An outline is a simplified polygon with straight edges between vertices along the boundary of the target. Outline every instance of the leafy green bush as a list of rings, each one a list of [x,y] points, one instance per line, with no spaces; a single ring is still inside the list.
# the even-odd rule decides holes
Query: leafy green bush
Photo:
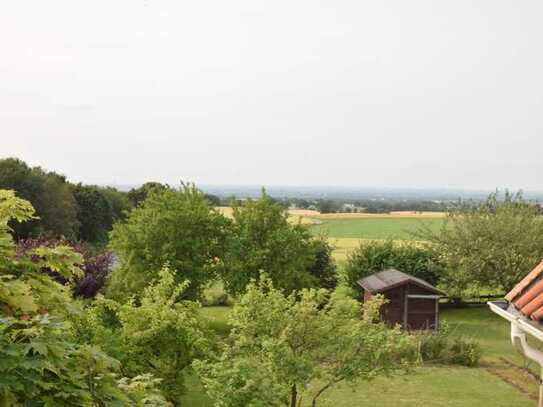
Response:
[[[388,268],[395,268],[403,272],[423,279],[432,284],[438,283],[438,276],[433,266],[434,251],[422,244],[404,243],[398,243],[390,241],[365,241],[348,256],[347,263],[343,274],[346,284],[353,288],[358,289],[357,281],[362,278],[371,274],[382,271]]]
[[[144,289],[143,293],[138,302],[133,299],[123,303],[99,296],[82,318],[74,321],[74,329],[79,336],[98,344],[122,363],[123,371],[130,376],[136,376],[148,372],[161,380],[159,386],[170,400],[178,400],[185,391],[184,382],[184,375],[195,357],[203,355],[209,346],[205,323],[201,320],[197,303],[181,299],[189,283],[176,283],[174,272],[165,266],[159,273],[159,278]]]
[[[452,335],[447,325],[444,322],[438,332],[431,332],[425,331],[414,334],[418,344],[419,355],[423,362],[432,363],[454,364],[472,367],[477,366],[482,355],[482,350],[480,345],[475,340],[467,338]]]
[[[479,343],[472,339],[458,337],[454,339],[454,341],[450,349],[450,363],[473,367],[478,365],[482,354],[482,349]]]
[[[416,335],[418,340],[420,356],[423,361],[428,362],[445,362],[445,354],[449,345],[450,340],[447,335],[446,335],[441,332],[437,333],[429,332],[424,332]]]

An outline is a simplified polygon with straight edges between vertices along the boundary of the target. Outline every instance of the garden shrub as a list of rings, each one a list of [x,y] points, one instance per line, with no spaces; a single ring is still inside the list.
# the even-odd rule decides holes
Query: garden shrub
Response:
[[[455,338],[450,349],[450,363],[473,367],[478,365],[482,354],[482,349],[478,342],[474,340],[465,338],[457,337],[459,338]]]
[[[475,340],[459,336],[453,336],[445,323],[442,323],[441,329],[437,332],[429,331],[424,331],[413,334],[418,342],[419,355],[422,361],[428,363],[435,363],[452,364],[472,367],[477,366],[482,355],[482,348]]]
[[[425,332],[417,335],[418,339],[420,356],[422,360],[427,362],[434,361],[444,361],[443,359],[447,349],[449,340],[448,336],[441,333]]]

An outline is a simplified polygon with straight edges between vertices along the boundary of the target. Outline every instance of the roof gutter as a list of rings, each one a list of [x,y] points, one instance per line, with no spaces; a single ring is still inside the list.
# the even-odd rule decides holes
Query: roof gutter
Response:
[[[540,375],[539,394],[539,398],[538,407],[543,407],[543,353],[531,347],[527,341],[526,334],[529,334],[541,341],[543,341],[543,332],[537,329],[524,320],[522,317],[514,315],[501,307],[494,302],[487,302],[487,303],[492,311],[510,322],[511,326],[511,341],[514,347],[520,350],[523,355],[529,359],[534,361],[539,364],[541,373]]]

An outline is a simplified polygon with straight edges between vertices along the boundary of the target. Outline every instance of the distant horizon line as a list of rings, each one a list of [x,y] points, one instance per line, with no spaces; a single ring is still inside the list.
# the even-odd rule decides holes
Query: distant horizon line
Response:
[[[355,190],[395,191],[436,191],[459,192],[482,193],[491,193],[497,191],[501,192],[508,191],[512,192],[535,193],[543,193],[543,190],[505,187],[483,188],[458,187],[418,186],[367,186],[359,185],[355,186],[343,185],[300,185],[278,184],[243,184],[227,183],[223,184],[205,183],[194,183],[197,187],[220,188],[234,188],[253,189],[272,188],[277,189],[281,188],[288,189],[309,189],[314,190],[318,189]],[[112,186],[137,187],[149,182],[156,182],[172,186],[175,185],[180,185],[180,182],[176,183],[172,183],[159,181],[146,181],[135,183],[99,183],[96,185],[105,186]],[[194,182],[186,182],[191,184]]]

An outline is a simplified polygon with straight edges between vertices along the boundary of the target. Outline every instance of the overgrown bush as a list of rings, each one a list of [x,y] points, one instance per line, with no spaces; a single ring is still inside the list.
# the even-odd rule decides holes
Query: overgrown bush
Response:
[[[479,362],[482,355],[482,349],[479,343],[472,339],[458,337],[454,339],[454,341],[450,349],[450,363],[457,364],[467,366],[477,366]]]
[[[346,284],[353,288],[358,289],[357,281],[362,278],[374,273],[382,271],[388,268],[395,268],[403,272],[425,280],[434,285],[438,283],[438,275],[433,265],[434,252],[428,247],[421,243],[401,243],[388,240],[389,241],[363,241],[358,248],[353,251],[348,257],[346,266],[344,270],[344,277]]]
[[[430,363],[454,364],[472,367],[477,366],[482,355],[482,349],[478,342],[472,339],[459,336],[453,336],[447,326],[444,322],[438,332],[431,332],[425,331],[414,334],[418,343],[419,354],[423,362]]]
[[[24,256],[37,248],[42,247],[54,248],[64,246],[71,247],[74,252],[80,254],[82,258],[82,263],[77,265],[83,272],[80,276],[75,276],[71,284],[73,294],[78,297],[89,298],[93,298],[104,286],[114,261],[113,253],[103,250],[97,252],[90,249],[86,244],[82,243],[72,244],[66,240],[58,239],[48,239],[41,237],[32,239],[22,239],[17,244],[17,257]],[[50,276],[58,282],[62,284],[67,284],[68,280],[58,273],[45,266],[42,271]],[[38,260],[37,256],[33,255],[34,262]]]

